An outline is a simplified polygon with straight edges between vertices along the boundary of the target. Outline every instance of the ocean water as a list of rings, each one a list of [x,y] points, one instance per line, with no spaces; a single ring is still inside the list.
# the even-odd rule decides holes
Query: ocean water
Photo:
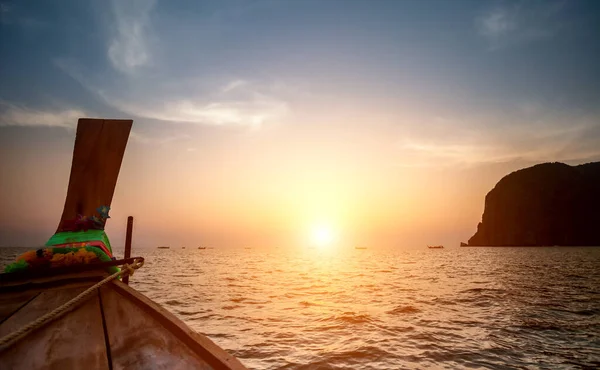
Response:
[[[172,312],[195,330],[204,334],[254,369],[435,369],[439,368],[548,369],[600,368],[600,248],[451,248],[440,250],[347,250],[321,251],[315,249],[297,250],[247,250],[191,249],[136,249],[132,254],[145,256],[146,265],[132,277],[131,285]],[[23,250],[0,249],[3,264]]]

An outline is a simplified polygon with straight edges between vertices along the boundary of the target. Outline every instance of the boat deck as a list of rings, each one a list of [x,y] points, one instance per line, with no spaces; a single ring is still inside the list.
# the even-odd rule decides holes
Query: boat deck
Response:
[[[71,311],[29,334],[10,346],[0,349],[0,362],[4,369],[67,369],[71,368],[104,369],[246,369],[241,363],[204,336],[193,331],[173,315],[140,293],[119,281],[114,281],[96,290],[92,296]],[[0,281],[0,338],[13,332],[65,303],[106,276],[96,271],[23,281]]]

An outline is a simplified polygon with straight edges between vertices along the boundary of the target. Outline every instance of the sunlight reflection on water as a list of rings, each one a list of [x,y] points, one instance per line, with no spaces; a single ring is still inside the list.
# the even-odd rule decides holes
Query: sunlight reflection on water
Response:
[[[164,306],[196,330],[205,334],[236,356],[249,368],[264,369],[289,368],[365,368],[378,369],[405,368],[526,367],[571,368],[579,366],[600,367],[600,249],[596,248],[455,248],[457,249],[400,251],[354,250],[323,251],[315,250],[246,250],[148,249],[133,252],[146,258],[146,264],[132,279],[132,286]]]

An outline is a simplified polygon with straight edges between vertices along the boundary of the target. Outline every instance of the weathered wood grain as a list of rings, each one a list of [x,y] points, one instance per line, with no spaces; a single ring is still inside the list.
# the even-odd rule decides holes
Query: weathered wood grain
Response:
[[[133,121],[127,120],[89,119],[81,118],[78,123],[71,170],[66,200],[58,230],[60,232],[64,220],[74,220],[78,214],[86,216],[96,215],[96,208],[104,205],[110,206],[127,142]]]
[[[4,321],[23,306],[27,304],[34,297],[40,293],[36,291],[23,291],[21,292],[16,292],[9,294],[0,294],[0,324]]]
[[[140,293],[119,281],[113,281],[111,287],[126,299],[138,305],[144,312],[162,325],[166,329],[178,338],[181,342],[190,348],[213,368],[218,369],[247,370],[247,368],[236,358],[228,353],[213,342],[209,338],[194,331],[167,310]]]
[[[205,362],[188,347],[150,315],[141,308],[109,287],[102,287],[101,292],[102,301],[111,351],[113,369],[213,369],[210,365]]]
[[[0,350],[0,363],[3,369],[108,369],[108,363],[98,295],[96,294],[90,298],[72,311],[61,317],[36,330],[9,347]],[[9,334],[63,304],[83,291],[84,287],[53,290],[48,290],[41,293],[0,325],[0,337]]]

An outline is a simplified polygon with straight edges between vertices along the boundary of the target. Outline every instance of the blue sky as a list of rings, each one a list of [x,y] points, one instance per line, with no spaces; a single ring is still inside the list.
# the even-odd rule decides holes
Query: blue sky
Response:
[[[560,161],[576,164],[600,159],[600,27],[600,3],[596,1],[106,1],[73,1],[45,2],[1,0],[0,5],[0,141],[3,170],[40,171],[39,152],[68,158],[77,117],[134,118],[131,148],[131,167],[144,168],[148,159],[166,166],[176,160],[183,173],[191,167],[214,173],[230,162],[232,172],[256,165],[260,178],[277,183],[279,167],[293,164],[299,168],[318,168],[316,177],[358,164],[374,178],[393,167],[400,177],[417,176],[414,171],[444,168],[449,177],[496,166],[513,169],[537,162]],[[11,189],[21,189],[25,176],[11,180]],[[482,183],[489,189],[501,175],[496,173]],[[61,199],[61,182],[56,182],[56,197]],[[463,229],[476,225],[476,219],[464,223]],[[138,175],[149,182],[149,174],[140,170]],[[481,212],[480,206],[473,206],[472,215]]]
[[[161,136],[160,122],[184,122],[202,125],[257,125],[289,115],[292,106],[330,100],[363,105],[368,108],[392,111],[405,105],[425,105],[443,116],[473,116],[471,125],[510,125],[542,110],[556,121],[583,120],[597,108],[600,53],[597,38],[598,6],[597,2],[539,1],[486,2],[410,1],[196,1],[70,2],[3,2],[2,7],[2,61],[0,96],[3,108],[2,124],[12,124],[5,111],[22,110],[68,117],[81,112],[99,115],[138,117],[158,131],[146,134]],[[497,122],[487,116],[503,116]],[[137,129],[141,136],[147,130]]]

